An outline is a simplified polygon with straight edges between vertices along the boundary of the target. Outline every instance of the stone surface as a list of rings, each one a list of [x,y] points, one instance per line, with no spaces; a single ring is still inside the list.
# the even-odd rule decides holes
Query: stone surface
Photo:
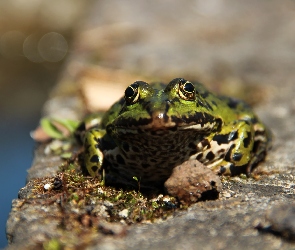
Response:
[[[295,203],[290,203],[292,204],[280,204],[275,206],[266,213],[266,219],[268,223],[269,221],[270,226],[261,231],[274,233],[283,237],[287,239],[288,240],[294,241],[295,239]]]
[[[89,227],[91,220],[98,225],[95,216],[89,221],[88,209],[77,206],[72,212],[62,196],[51,199],[26,199],[26,194],[22,193],[21,199],[15,200],[7,224],[7,233],[10,244],[9,249],[42,248],[44,241],[56,239],[68,246],[78,246],[90,249],[139,249],[191,249],[201,247],[201,249],[294,249],[294,242],[289,241],[277,234],[259,232],[258,226],[270,223],[276,230],[285,231],[285,218],[278,215],[267,217],[270,221],[266,223],[265,214],[274,207],[280,206],[292,209],[294,203],[295,121],[295,67],[294,38],[295,8],[294,1],[283,0],[279,1],[230,1],[181,1],[142,2],[130,0],[131,6],[121,1],[95,1],[83,24],[76,31],[72,54],[68,61],[60,80],[44,108],[46,115],[73,118],[81,117],[85,111],[79,87],[85,79],[85,69],[99,67],[119,68],[132,74],[142,75],[142,79],[146,79],[167,81],[175,77],[184,77],[190,80],[198,79],[217,91],[234,92],[252,103],[256,103],[255,109],[258,115],[270,127],[274,134],[273,149],[254,172],[252,178],[242,178],[238,177],[222,179],[222,191],[218,200],[213,201],[199,202],[189,207],[187,211],[176,211],[173,217],[161,222],[129,225],[102,226],[103,230]],[[44,155],[44,149],[42,145],[37,149],[32,168],[29,171],[28,180],[38,177],[53,176],[62,161],[56,157]],[[78,232],[74,232],[63,223],[69,214],[74,217],[68,217],[82,229]],[[112,102],[112,89],[117,86],[111,82],[108,101]],[[62,228],[66,229],[68,238],[64,243],[66,237]],[[101,82],[99,74],[96,81]],[[131,84],[127,81],[124,86]]]

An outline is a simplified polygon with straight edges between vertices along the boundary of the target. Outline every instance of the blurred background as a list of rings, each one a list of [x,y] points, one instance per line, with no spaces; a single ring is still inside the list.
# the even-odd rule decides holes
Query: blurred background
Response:
[[[36,128],[40,119],[43,105],[49,94],[50,90],[56,82],[60,71],[68,55],[72,32],[87,6],[79,1],[72,0],[68,1],[63,0],[55,1],[31,0],[5,0],[0,2],[0,156],[0,248],[6,247],[7,243],[5,232],[5,225],[11,206],[11,200],[17,197],[18,190],[25,185],[27,170],[31,165],[33,157],[34,142],[30,137],[30,132]]]
[[[0,248],[6,247],[5,225],[11,205],[11,200],[17,197],[18,190],[25,185],[26,171],[32,165],[34,142],[30,137],[30,132],[36,128],[43,111],[43,105],[50,95],[50,91],[56,83],[65,82],[94,82],[98,84],[108,82],[114,84],[114,77],[120,78],[124,71],[147,79],[167,81],[176,77],[185,77],[189,79],[198,79],[213,87],[217,91],[230,93],[233,91],[254,105],[265,99],[269,100],[277,90],[270,87],[280,83],[280,88],[295,69],[295,56],[294,52],[295,42],[294,30],[295,24],[295,3],[291,0],[274,1],[264,0],[259,1],[253,0],[246,1],[228,0],[165,0],[161,1],[111,0],[94,0],[90,1],[68,0],[1,0],[0,5],[0,170]],[[107,88],[108,95],[101,94],[91,99],[106,97],[105,103],[113,98],[117,88],[113,84],[111,90]],[[126,86],[138,78],[126,75],[116,82]],[[257,110],[262,119],[268,117],[268,111],[259,110],[259,106]],[[101,67],[86,71],[90,66]]]

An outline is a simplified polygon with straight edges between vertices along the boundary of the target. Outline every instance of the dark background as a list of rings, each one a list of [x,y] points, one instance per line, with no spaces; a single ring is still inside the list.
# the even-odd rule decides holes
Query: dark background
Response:
[[[0,199],[0,248],[6,247],[7,243],[5,232],[5,226],[11,206],[12,199],[16,198],[20,188],[24,186],[27,173],[26,170],[30,168],[32,161],[35,142],[30,136],[30,132],[35,129],[42,114],[42,108],[50,93],[50,90],[57,80],[62,67],[69,53],[65,44],[69,45],[72,32],[75,28],[75,23],[79,23],[79,16],[84,10],[83,5],[77,1],[29,1],[5,0],[0,2],[0,156],[0,188],[1,192]],[[62,41],[53,40],[49,37],[46,41],[46,34],[58,34]],[[43,48],[39,43],[43,36]],[[59,56],[50,58],[50,56],[59,54]]]

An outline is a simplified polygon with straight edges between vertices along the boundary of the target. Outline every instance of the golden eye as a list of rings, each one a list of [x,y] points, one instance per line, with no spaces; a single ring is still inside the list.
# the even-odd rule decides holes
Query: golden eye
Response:
[[[189,100],[194,101],[195,99],[196,92],[195,87],[191,82],[187,81],[184,79],[180,79],[179,84],[179,94],[180,98],[184,99],[185,100]]]
[[[125,95],[124,97],[127,104],[128,105],[130,105],[136,103],[139,97],[139,92],[138,90],[139,86],[137,82],[134,82],[134,83],[127,87],[125,91]]]

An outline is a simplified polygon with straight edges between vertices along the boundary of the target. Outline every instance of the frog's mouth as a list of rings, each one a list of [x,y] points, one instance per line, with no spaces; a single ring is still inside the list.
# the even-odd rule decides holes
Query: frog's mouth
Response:
[[[178,116],[169,116],[165,113],[161,112],[153,112],[150,118],[145,118],[135,119],[131,118],[125,119],[119,117],[113,121],[112,126],[117,132],[122,133],[135,133],[149,131],[159,131],[168,130],[172,131],[181,130],[195,130],[199,132],[199,133],[203,133],[211,131],[220,124],[221,121],[209,114],[201,112],[195,112],[194,114]]]

